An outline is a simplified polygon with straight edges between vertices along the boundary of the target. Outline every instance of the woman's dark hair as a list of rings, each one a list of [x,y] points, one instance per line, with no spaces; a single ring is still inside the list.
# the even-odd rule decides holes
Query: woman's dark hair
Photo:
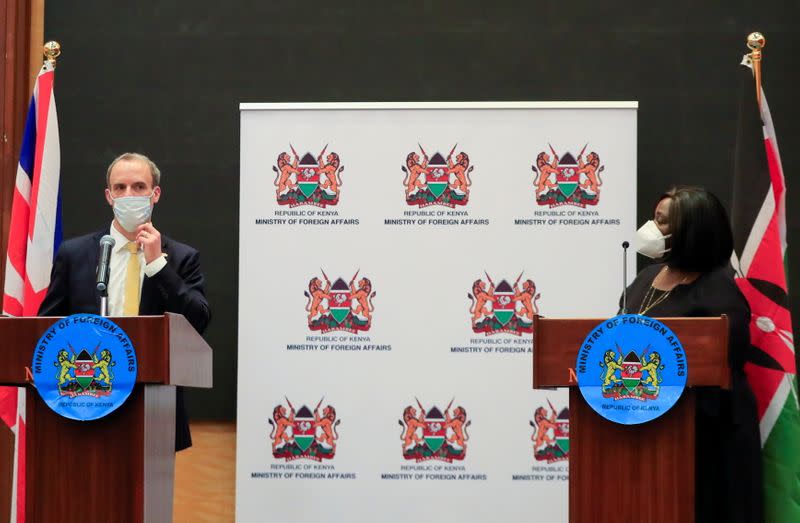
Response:
[[[707,272],[724,266],[729,263],[733,249],[733,238],[728,216],[722,204],[716,196],[703,188],[695,187],[677,187],[668,191],[661,196],[658,201],[667,198],[671,199],[668,221],[669,230],[671,237],[667,239],[667,246],[671,249],[666,253],[665,260],[667,265],[684,271],[699,272]]]

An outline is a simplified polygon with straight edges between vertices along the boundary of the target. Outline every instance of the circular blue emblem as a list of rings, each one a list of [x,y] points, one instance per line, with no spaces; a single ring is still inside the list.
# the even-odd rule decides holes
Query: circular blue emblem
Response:
[[[107,318],[90,314],[77,314],[59,320],[49,327],[39,340],[34,351],[32,364],[34,384],[45,403],[59,415],[76,420],[93,420],[107,415],[116,409],[128,398],[136,381],[137,365],[135,351],[126,333],[117,325]]]
[[[579,389],[587,403],[600,415],[613,422],[630,425],[648,422],[667,412],[679,399],[685,387],[688,369],[684,350],[676,335],[664,324],[653,318],[634,314],[612,317],[598,325],[585,339],[578,353],[576,368]]]

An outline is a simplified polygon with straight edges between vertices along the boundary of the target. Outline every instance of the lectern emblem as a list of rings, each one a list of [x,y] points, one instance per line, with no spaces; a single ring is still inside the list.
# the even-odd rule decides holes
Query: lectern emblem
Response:
[[[333,331],[345,331],[353,334],[370,329],[374,307],[372,301],[376,294],[372,287],[371,279],[364,277],[358,278],[360,270],[355,273],[348,283],[339,276],[333,283],[321,269],[322,278],[315,276],[309,281],[308,288],[304,293],[307,299],[306,308],[309,330],[327,333]]]
[[[551,208],[563,205],[572,205],[584,208],[588,205],[595,205],[599,202],[601,182],[600,174],[605,168],[600,163],[600,156],[592,150],[584,159],[583,155],[587,146],[584,146],[576,159],[569,151],[560,156],[550,145],[550,154],[544,151],[540,152],[532,169],[535,174],[534,182],[537,205],[546,205]]]
[[[419,462],[429,460],[436,460],[450,463],[455,460],[460,461],[465,459],[469,435],[467,430],[472,420],[468,420],[466,411],[461,405],[451,410],[453,399],[442,412],[437,406],[433,406],[426,410],[417,399],[417,408],[410,404],[404,409],[402,419],[397,421],[401,427],[402,452],[404,459]]]
[[[576,366],[579,387],[588,404],[603,417],[622,424],[635,424],[647,422],[663,414],[677,402],[686,384],[687,370],[686,357],[680,342],[671,330],[658,320],[640,315],[622,315],[607,320],[599,325],[587,336],[579,350]]]
[[[433,205],[439,205],[453,208],[466,205],[469,199],[471,182],[470,174],[474,168],[470,163],[469,155],[464,150],[453,156],[456,150],[456,143],[445,158],[439,151],[429,157],[424,148],[419,144],[420,154],[414,151],[407,153],[405,165],[400,168],[406,174],[403,182],[407,204],[421,208]]]
[[[650,351],[650,346],[646,347],[640,357],[632,349],[623,359],[622,350],[617,344],[616,351],[612,350],[606,351],[601,367],[603,371],[603,381],[602,388],[604,397],[618,399],[630,399],[649,400],[658,398],[661,380],[661,372],[666,368],[661,362],[661,357],[658,352]]]
[[[548,463],[567,460],[569,455],[569,409],[565,407],[557,414],[555,408],[548,399],[549,410],[543,406],[536,408],[533,420],[529,422],[534,429],[531,439],[534,443],[533,448],[534,460],[539,461],[544,461]]]
[[[331,459],[335,456],[337,440],[339,439],[337,428],[341,421],[337,419],[335,408],[329,404],[320,411],[324,398],[320,400],[313,411],[303,404],[297,411],[287,397],[286,406],[279,404],[273,410],[272,418],[268,420],[272,428],[269,436],[272,441],[272,451],[273,457],[287,461],[298,459],[308,459],[320,462],[324,459]]]
[[[272,167],[276,175],[273,183],[276,188],[276,196],[278,204],[293,207],[304,205],[310,205],[323,208],[329,205],[335,205],[339,202],[340,188],[342,184],[341,173],[344,169],[339,156],[336,152],[329,152],[326,156],[327,144],[316,157],[307,151],[301,158],[290,143],[291,155],[285,151],[278,154],[277,165]]]
[[[88,350],[83,348],[78,355],[68,341],[69,352],[65,349],[58,350],[57,361],[52,364],[58,368],[58,380],[57,384],[60,395],[69,397],[84,396],[98,397],[110,395],[112,390],[113,376],[112,368],[116,366],[117,362],[112,360],[112,352],[108,349],[101,349],[99,344],[90,354]]]
[[[127,399],[135,383],[137,370],[136,356],[129,338],[117,325],[107,318],[88,314],[78,314],[58,320],[44,333],[37,346],[32,364],[35,385],[43,399],[55,412],[72,419],[89,420],[103,417],[117,408]]]
[[[493,278],[485,271],[486,280],[480,278],[474,281],[472,287],[472,292],[467,295],[471,303],[469,310],[471,317],[472,328],[475,333],[484,333],[488,335],[500,333],[509,333],[517,335],[533,332],[533,316],[539,313],[537,302],[540,296],[532,279],[522,280],[523,272],[519,275],[512,285],[504,278],[496,285]]]

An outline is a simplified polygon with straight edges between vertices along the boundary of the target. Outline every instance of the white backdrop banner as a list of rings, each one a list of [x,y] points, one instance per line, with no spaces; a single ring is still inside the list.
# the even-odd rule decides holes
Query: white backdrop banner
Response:
[[[241,109],[241,162],[237,456],[237,522],[288,522],[518,522],[567,520],[569,413],[566,391],[532,391],[532,317],[601,317],[615,315],[622,284],[620,243],[631,239],[636,227],[636,103],[429,103],[425,104],[242,104]]]

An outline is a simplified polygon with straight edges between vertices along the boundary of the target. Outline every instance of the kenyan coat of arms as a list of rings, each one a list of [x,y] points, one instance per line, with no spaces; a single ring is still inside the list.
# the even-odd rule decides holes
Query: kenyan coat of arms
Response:
[[[112,354],[110,350],[104,349],[97,355],[98,346],[91,354],[84,348],[77,355],[70,345],[71,354],[64,349],[58,350],[57,361],[52,364],[57,368],[57,386],[60,395],[69,397],[84,396],[100,397],[110,395],[112,390],[114,375],[112,369],[117,363],[112,359]]]
[[[341,173],[344,169],[339,156],[336,152],[329,152],[326,157],[327,144],[316,157],[309,152],[300,157],[294,148],[290,143],[291,156],[286,152],[281,152],[277,159],[277,165],[272,167],[276,175],[274,182],[278,204],[293,207],[304,205],[310,205],[323,208],[329,205],[333,206],[338,203],[342,184]]]
[[[571,205],[584,208],[588,205],[598,205],[602,181],[599,174],[605,169],[601,164],[599,155],[593,151],[584,156],[586,144],[576,158],[569,151],[560,156],[550,145],[551,155],[543,151],[539,153],[536,159],[536,164],[531,167],[535,175],[534,183],[537,205],[546,205],[551,208],[564,205]]]
[[[339,439],[337,428],[341,421],[337,419],[335,407],[328,405],[319,412],[324,398],[320,400],[313,411],[303,404],[298,411],[286,397],[286,405],[280,404],[273,409],[273,417],[268,420],[272,428],[269,436],[272,443],[272,453],[274,458],[289,461],[303,458],[318,461],[325,459],[331,459],[335,456],[337,440]]]
[[[467,429],[471,423],[464,408],[459,406],[451,410],[453,399],[442,412],[437,406],[433,406],[426,410],[417,398],[418,411],[413,405],[409,405],[404,409],[402,419],[397,421],[401,427],[402,452],[404,459],[419,462],[429,460],[436,460],[448,462],[465,460],[469,436]]]
[[[304,293],[307,299],[306,309],[309,329],[313,331],[321,331],[325,333],[338,330],[349,332],[354,334],[361,331],[367,331],[371,328],[372,315],[374,308],[372,301],[376,294],[372,287],[371,279],[365,277],[357,278],[360,270],[355,273],[348,283],[340,276],[333,283],[321,269],[322,278],[315,276],[309,281],[308,288]]]
[[[405,164],[401,169],[405,174],[404,180],[406,203],[420,208],[435,205],[440,205],[452,208],[467,205],[469,198],[471,182],[470,174],[474,169],[466,152],[462,151],[453,158],[457,145],[456,143],[446,157],[437,151],[430,158],[423,147],[418,144],[420,153],[413,151],[407,154]]]
[[[522,272],[512,285],[506,279],[502,279],[497,285],[486,271],[486,280],[480,279],[475,280],[472,286],[472,292],[467,295],[471,302],[469,311],[471,315],[472,328],[475,333],[484,333],[490,335],[503,332],[519,335],[533,332],[533,316],[539,313],[537,302],[540,297],[533,279],[527,279],[520,285],[523,274]]]
[[[534,419],[529,422],[534,431],[531,437],[533,444],[533,453],[535,461],[544,461],[548,463],[567,460],[569,455],[569,409],[565,407],[557,414],[554,405],[548,399],[549,410],[542,406],[535,409]]]
[[[606,351],[600,366],[602,370],[602,395],[607,398],[622,399],[652,400],[658,397],[662,380],[660,372],[666,367],[662,364],[660,353],[652,351],[647,356],[649,345],[639,357],[632,349],[623,357],[621,348],[617,345],[618,353],[613,350]]]

